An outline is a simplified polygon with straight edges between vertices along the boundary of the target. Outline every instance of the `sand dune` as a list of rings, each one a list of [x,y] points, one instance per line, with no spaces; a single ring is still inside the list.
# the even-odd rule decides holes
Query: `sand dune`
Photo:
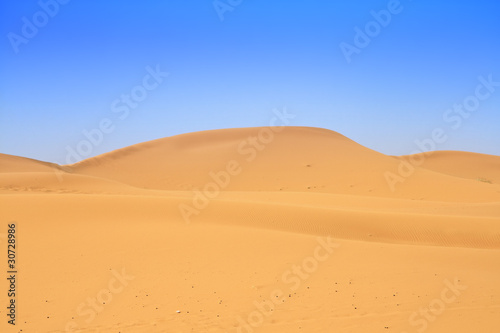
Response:
[[[65,166],[0,154],[0,217],[4,223],[0,241],[5,246],[7,223],[17,222],[19,286],[17,326],[13,327],[2,320],[1,332],[267,332],[491,332],[500,332],[499,279],[500,241],[500,157],[462,152],[437,152],[424,156],[387,156],[364,147],[338,133],[318,128],[288,127],[279,132],[266,128],[244,128],[191,133],[138,144]],[[389,172],[399,175],[402,161],[426,159],[391,190],[384,175]],[[2,279],[0,290],[8,291],[7,281]],[[0,316],[6,319],[6,306],[0,307]],[[2,292],[1,304],[6,304],[6,292]],[[0,269],[7,271],[3,258]]]
[[[424,161],[422,165],[423,168],[454,176],[489,183],[500,184],[500,156],[481,154],[468,152],[450,151],[437,151],[429,154],[419,154],[412,156],[415,158],[422,157]],[[407,159],[411,156],[402,156]]]
[[[385,172],[398,172],[399,161],[393,158],[374,151],[360,145],[336,132],[316,128],[288,127],[281,132],[274,134],[271,141],[261,134],[261,128],[249,128],[199,132],[161,139],[132,146],[86,160],[68,167],[76,173],[111,179],[141,188],[169,190],[190,190],[203,187],[213,179],[209,174],[225,170],[229,161],[236,161],[244,172],[232,178],[225,191],[274,191],[319,192],[446,201],[463,200],[468,201],[500,200],[500,186],[488,186],[478,181],[454,177],[420,168],[394,192],[385,179]],[[495,173],[488,164],[484,174]],[[252,144],[252,137],[257,142]]]
[[[4,154],[0,154],[0,173],[21,172],[53,172],[56,170],[60,170],[63,168],[56,164],[36,160],[27,158]]]
[[[124,194],[128,193],[133,194],[139,194],[138,189],[129,186],[112,180],[90,176],[67,173],[57,169],[50,172],[20,172],[0,173],[0,192],[4,191],[15,191],[19,193],[23,191],[38,192],[77,193],[83,193],[94,194],[107,193]]]

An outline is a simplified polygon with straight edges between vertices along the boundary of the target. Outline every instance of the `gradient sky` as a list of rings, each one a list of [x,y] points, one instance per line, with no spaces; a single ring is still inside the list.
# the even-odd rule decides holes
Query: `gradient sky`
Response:
[[[418,149],[414,141],[431,138],[433,129],[442,128],[449,139],[436,145],[436,150],[461,150],[500,155],[500,86],[494,87],[487,97],[485,87],[479,88],[483,99],[474,107],[476,88],[480,83],[479,77],[500,82],[500,1],[447,1],[401,0],[396,7],[397,1],[308,1],[220,0],[220,8],[232,8],[220,16],[211,0],[126,1],[63,1],[55,7],[55,0],[1,1],[0,126],[0,152],[65,164],[69,146],[73,150],[86,138],[82,132],[98,128],[102,119],[109,119],[114,130],[103,134],[102,142],[92,145],[87,157],[148,140],[199,130],[269,125],[273,109],[285,109],[297,116],[289,125],[322,127],[337,131],[365,146],[383,153],[397,155],[408,154]],[[158,86],[147,92],[147,96],[121,120],[117,108],[127,105],[120,101],[122,94],[139,93],[148,67],[170,73]],[[372,36],[366,46],[358,43],[358,53],[351,54],[349,63],[340,46],[343,42],[355,46],[355,27],[364,32],[368,24]],[[465,101],[473,104],[469,118],[448,113],[448,122],[443,118],[448,109]],[[387,25],[375,24],[372,13],[389,9],[394,10]],[[29,26],[34,22],[39,25],[34,32]],[[44,14],[42,6],[53,15]]]

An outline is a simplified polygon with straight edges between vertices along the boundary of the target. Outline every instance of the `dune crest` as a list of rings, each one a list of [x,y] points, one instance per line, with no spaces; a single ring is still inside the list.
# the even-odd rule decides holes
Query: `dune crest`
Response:
[[[314,192],[443,201],[472,200],[477,202],[499,198],[498,187],[493,188],[479,182],[421,167],[394,191],[387,182],[384,175],[388,172],[398,173],[399,161],[391,157],[371,150],[334,131],[316,128],[298,127],[284,127],[281,132],[265,136],[261,133],[266,128],[246,128],[205,131],[174,136],[138,144],[88,159],[66,167],[76,173],[115,180],[135,187],[162,190],[191,190],[202,187],[213,180],[209,175],[224,170],[228,161],[236,161],[243,171],[232,179],[226,191],[277,191]],[[490,167],[483,174],[491,175]]]
[[[56,164],[47,162],[40,161],[33,159],[11,155],[4,154],[0,153],[0,173],[21,172],[53,172],[57,170],[63,170],[64,168]]]
[[[418,159],[422,158],[423,162],[421,166],[427,169],[457,177],[485,182],[488,183],[500,184],[500,156],[491,155],[468,152],[454,151],[434,151],[434,152],[403,156],[404,159],[414,158]]]

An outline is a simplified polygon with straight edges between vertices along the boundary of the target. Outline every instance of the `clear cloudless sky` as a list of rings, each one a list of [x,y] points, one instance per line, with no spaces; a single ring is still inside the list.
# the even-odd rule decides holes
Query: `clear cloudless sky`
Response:
[[[414,141],[431,138],[434,129],[441,127],[448,139],[435,145],[435,150],[461,150],[500,155],[500,85],[481,89],[483,99],[473,106],[479,76],[500,83],[500,2],[496,0],[455,1],[402,0],[398,1],[256,0],[220,0],[216,9],[212,0],[127,1],[63,0],[19,1],[2,1],[0,5],[0,152],[65,164],[69,149],[81,149],[83,158],[153,139],[201,130],[269,125],[273,109],[286,110],[296,116],[289,125],[322,127],[337,131],[365,146],[386,154],[397,155],[409,154],[419,148]],[[98,128],[102,119],[108,119],[114,128],[89,148],[82,145],[85,132]],[[140,94],[147,67],[169,73],[155,89],[150,79],[146,98]],[[467,118],[445,112],[465,100],[472,110]],[[140,100],[122,120],[126,104],[119,100],[133,91]],[[373,13],[396,8],[390,18],[380,14],[384,24],[375,23]],[[340,45],[358,47],[347,59]],[[370,35],[354,37],[367,28]]]

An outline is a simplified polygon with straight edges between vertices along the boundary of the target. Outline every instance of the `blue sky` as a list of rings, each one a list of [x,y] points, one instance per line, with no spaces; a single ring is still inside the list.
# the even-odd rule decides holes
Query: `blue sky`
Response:
[[[199,130],[268,125],[275,109],[285,109],[297,116],[289,125],[322,127],[337,131],[372,149],[391,155],[409,154],[418,149],[415,140],[431,139],[436,127],[443,130],[448,139],[435,145],[436,150],[461,150],[500,155],[500,82],[500,2],[491,0],[442,2],[409,0],[373,1],[306,1],[220,0],[215,8],[212,0],[127,1],[28,0],[20,2],[3,1],[0,5],[1,50],[0,75],[0,152],[65,164],[69,150],[82,148],[79,157],[84,158],[148,140]],[[93,130],[100,130],[89,147],[81,144]],[[453,107],[464,103],[469,111],[453,112]],[[124,95],[136,96],[128,103],[122,99]],[[150,71],[159,71],[156,81]]]

